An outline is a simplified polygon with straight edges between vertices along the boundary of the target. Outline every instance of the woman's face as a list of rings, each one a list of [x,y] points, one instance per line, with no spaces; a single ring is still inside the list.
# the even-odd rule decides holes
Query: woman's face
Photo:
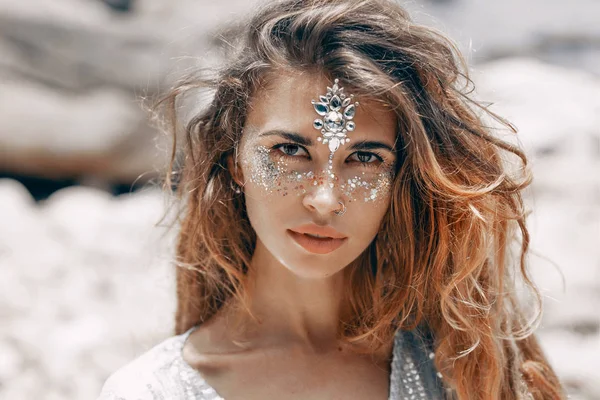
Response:
[[[394,150],[396,135],[396,121],[394,113],[378,104],[350,97],[349,88],[339,91],[347,83],[341,82],[337,85],[323,77],[296,73],[280,73],[271,81],[269,87],[259,91],[251,102],[242,138],[238,160],[249,219],[257,234],[257,251],[267,250],[275,259],[298,276],[316,278],[331,276],[352,262],[365,250],[375,237],[389,205],[390,191],[396,157]],[[313,101],[329,106],[313,105]],[[345,208],[343,215],[335,214]]]

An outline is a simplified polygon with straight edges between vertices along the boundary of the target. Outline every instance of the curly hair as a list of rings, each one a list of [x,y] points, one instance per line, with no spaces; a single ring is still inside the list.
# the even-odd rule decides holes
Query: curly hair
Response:
[[[176,187],[182,206],[177,251],[177,294],[176,333],[181,333],[213,316],[233,296],[244,302],[245,278],[257,238],[248,220],[243,196],[233,196],[227,158],[236,155],[250,101],[279,69],[313,72],[345,80],[357,95],[371,98],[390,106],[397,118],[397,171],[392,186],[391,203],[376,238],[350,267],[348,286],[353,313],[349,320],[340,321],[340,337],[346,341],[367,340],[373,352],[392,340],[398,329],[410,330],[425,322],[434,336],[436,367],[442,374],[449,398],[466,399],[564,399],[563,389],[533,334],[541,313],[541,296],[527,273],[528,232],[522,192],[531,182],[525,154],[517,147],[499,139],[485,121],[494,121],[516,133],[510,124],[470,97],[473,86],[457,47],[442,34],[413,22],[402,7],[385,0],[289,0],[265,6],[248,23],[232,61],[212,75],[193,74],[180,81],[158,104],[158,111],[163,115],[174,138],[171,166],[165,183],[168,189]],[[529,318],[516,296],[516,279],[522,279],[536,301],[534,319]],[[199,89],[209,95],[210,101],[185,122],[181,111],[187,98],[198,103]],[[510,168],[507,161],[518,161],[518,168]]]

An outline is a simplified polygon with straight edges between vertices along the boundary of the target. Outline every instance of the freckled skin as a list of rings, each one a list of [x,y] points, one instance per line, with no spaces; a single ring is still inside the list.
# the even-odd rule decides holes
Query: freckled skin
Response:
[[[397,155],[386,149],[352,150],[351,145],[365,141],[379,141],[393,148],[396,137],[396,122],[394,113],[377,104],[360,98],[360,104],[352,121],[354,130],[346,132],[348,140],[332,153],[329,146],[318,139],[323,139],[322,133],[314,128],[313,123],[318,116],[311,101],[318,98],[332,82],[324,77],[294,73],[282,73],[277,76],[267,89],[259,90],[250,105],[240,148],[239,164],[241,173],[237,178],[242,185],[250,221],[257,234],[257,251],[267,250],[283,265],[300,276],[316,278],[330,276],[341,270],[359,256],[375,237],[389,205],[390,189]],[[287,234],[287,230],[311,222],[332,227],[348,237],[344,245],[331,253],[323,255],[309,253],[299,247]],[[301,145],[279,135],[262,135],[274,131],[292,132],[311,140],[312,145]],[[344,216],[335,216],[334,211],[340,209],[340,200],[348,207]]]

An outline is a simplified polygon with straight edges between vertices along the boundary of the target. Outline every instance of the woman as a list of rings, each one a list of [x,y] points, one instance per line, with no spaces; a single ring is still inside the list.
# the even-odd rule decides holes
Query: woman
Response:
[[[491,135],[482,121],[486,112],[466,95],[468,77],[454,46],[444,37],[427,28],[414,24],[399,6],[384,0],[293,0],[276,3],[258,12],[249,24],[237,55],[214,79],[192,77],[180,83],[162,102],[175,137],[184,99],[198,100],[197,89],[213,89],[211,103],[185,125],[185,147],[173,156],[178,191],[185,203],[178,245],[176,334],[116,373],[106,382],[101,399],[442,399],[563,399],[563,391],[532,333],[534,327],[515,299],[514,277],[521,277],[540,301],[539,295],[526,272],[528,237],[521,193],[530,181],[523,152]],[[504,163],[510,155],[521,161],[520,176],[512,176]],[[514,263],[508,252],[516,241],[519,255]]]

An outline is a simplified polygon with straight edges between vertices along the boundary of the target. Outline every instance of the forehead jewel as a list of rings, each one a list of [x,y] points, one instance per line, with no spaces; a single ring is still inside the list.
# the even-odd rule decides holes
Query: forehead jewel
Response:
[[[344,93],[344,88],[339,86],[339,79],[335,79],[332,87],[327,87],[327,93],[319,96],[319,101],[312,100],[313,108],[320,117],[313,120],[313,127],[321,132],[322,136],[316,140],[328,145],[331,152],[335,152],[341,145],[350,141],[346,133],[353,131],[356,127],[353,120],[359,103],[353,101],[354,95],[348,95]]]

